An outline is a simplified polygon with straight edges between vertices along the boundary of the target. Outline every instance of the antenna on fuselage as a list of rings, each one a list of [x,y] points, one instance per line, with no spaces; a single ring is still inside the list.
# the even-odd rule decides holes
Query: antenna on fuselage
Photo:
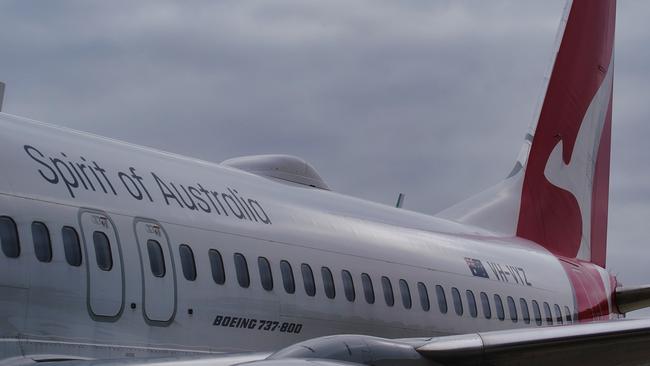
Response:
[[[405,200],[405,194],[403,193],[399,193],[395,208],[402,208]]]
[[[0,112],[2,112],[3,101],[4,99],[5,84],[2,82],[0,82]]]

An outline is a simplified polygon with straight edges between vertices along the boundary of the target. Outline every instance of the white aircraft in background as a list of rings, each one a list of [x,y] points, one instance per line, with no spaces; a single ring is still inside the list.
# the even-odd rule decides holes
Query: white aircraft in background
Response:
[[[650,320],[622,320],[624,313],[650,305],[650,289],[622,287],[605,268],[612,103],[615,0],[575,0],[567,6],[558,40],[557,54],[536,126],[530,130],[512,173],[499,185],[433,217],[333,193],[315,170],[300,158],[277,155],[241,157],[216,164],[154,150],[0,113],[0,313],[0,365],[179,365],[192,366],[248,364],[255,365],[489,365],[650,364]]]

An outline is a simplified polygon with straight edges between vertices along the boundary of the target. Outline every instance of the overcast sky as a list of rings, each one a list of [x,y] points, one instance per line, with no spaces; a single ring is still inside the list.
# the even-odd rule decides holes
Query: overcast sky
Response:
[[[297,0],[259,1],[0,1],[0,80],[7,82],[5,112],[217,162],[236,156],[269,153],[290,153],[310,161],[335,191],[393,205],[399,191],[407,193],[406,208],[433,214],[500,181],[510,171],[542,91],[542,78],[549,64],[557,27],[564,7],[564,0],[463,1],[459,0],[352,1],[330,0],[320,2]],[[650,222],[650,150],[647,140],[650,135],[650,31],[646,22],[650,15],[650,1],[620,0],[618,9],[608,266],[626,285],[650,283],[648,226]]]

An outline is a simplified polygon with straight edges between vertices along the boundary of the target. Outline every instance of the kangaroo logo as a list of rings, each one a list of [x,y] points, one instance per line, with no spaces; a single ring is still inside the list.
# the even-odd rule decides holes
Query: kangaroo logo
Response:
[[[611,67],[602,84],[593,99],[583,118],[569,162],[565,163],[563,159],[563,144],[562,139],[556,144],[547,161],[544,172],[546,179],[553,185],[573,195],[578,203],[582,224],[582,234],[577,258],[587,260],[591,260],[591,230],[593,183],[595,168],[599,150],[602,133],[609,109],[613,80]]]

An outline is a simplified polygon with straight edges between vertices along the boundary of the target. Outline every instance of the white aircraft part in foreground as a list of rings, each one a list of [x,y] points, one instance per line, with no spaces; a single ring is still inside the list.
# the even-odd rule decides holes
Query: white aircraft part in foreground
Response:
[[[216,164],[154,150],[0,113],[0,238],[0,365],[114,365],[207,366],[249,363],[253,365],[492,365],[645,364],[649,358],[650,320],[623,320],[624,313],[650,305],[650,289],[621,287],[605,267],[611,129],[615,0],[576,0],[568,4],[561,26],[557,54],[537,123],[528,133],[514,169],[504,182],[433,217],[333,193],[314,168],[299,158],[281,155],[241,157]]]

